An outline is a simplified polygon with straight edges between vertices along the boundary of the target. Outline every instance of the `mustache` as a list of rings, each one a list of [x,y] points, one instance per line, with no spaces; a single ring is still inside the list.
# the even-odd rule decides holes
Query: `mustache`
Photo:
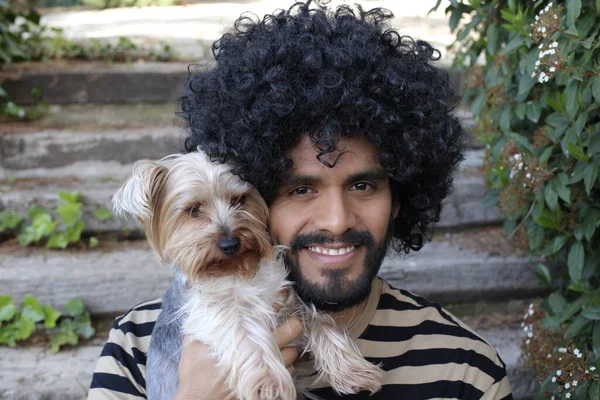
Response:
[[[334,243],[347,246],[353,246],[366,245],[369,249],[375,245],[375,241],[372,235],[367,231],[350,230],[339,236],[333,235],[324,231],[318,231],[301,234],[298,235],[291,241],[290,246],[292,252],[296,252],[306,247],[313,245],[329,244]]]

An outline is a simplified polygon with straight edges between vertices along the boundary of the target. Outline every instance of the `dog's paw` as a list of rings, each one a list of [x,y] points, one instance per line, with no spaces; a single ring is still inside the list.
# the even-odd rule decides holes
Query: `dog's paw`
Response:
[[[289,373],[282,365],[280,368],[256,368],[255,373],[245,379],[238,387],[237,393],[240,400],[297,400],[297,395],[295,385]]]
[[[382,370],[377,366],[372,364],[366,360],[359,354],[352,355],[338,361],[338,366],[333,373],[328,376],[330,386],[336,391],[341,394],[353,394],[365,390],[374,393],[381,389]]]

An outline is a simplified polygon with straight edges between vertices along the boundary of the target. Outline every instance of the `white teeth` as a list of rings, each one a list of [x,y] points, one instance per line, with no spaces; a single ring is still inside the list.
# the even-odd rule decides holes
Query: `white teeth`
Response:
[[[343,255],[348,253],[354,250],[355,246],[351,246],[349,247],[337,249],[331,249],[320,247],[309,247],[309,250],[320,254],[333,255]]]

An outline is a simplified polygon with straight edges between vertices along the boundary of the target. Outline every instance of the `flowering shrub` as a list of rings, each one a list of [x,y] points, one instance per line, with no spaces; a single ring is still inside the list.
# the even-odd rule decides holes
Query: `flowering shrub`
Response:
[[[538,276],[543,284],[556,290],[539,305],[533,305],[527,311],[523,327],[527,334],[523,344],[525,361],[537,372],[541,385],[539,398],[599,398],[599,378],[594,371],[600,367],[600,233],[600,184],[598,178],[600,167],[600,37],[600,0],[566,0],[558,4],[543,0],[451,0],[446,12],[450,17],[450,27],[458,36],[451,49],[455,52],[455,65],[467,73],[464,96],[477,122],[475,133],[486,149],[484,168],[488,190],[485,205],[498,205],[506,219],[505,228],[533,256],[541,257],[545,262],[538,266]]]

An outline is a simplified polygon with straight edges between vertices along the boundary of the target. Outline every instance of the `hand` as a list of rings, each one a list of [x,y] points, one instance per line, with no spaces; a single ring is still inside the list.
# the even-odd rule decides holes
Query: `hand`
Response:
[[[208,346],[200,342],[184,337],[183,346],[179,367],[179,384],[178,391],[173,400],[221,400],[234,398],[227,388],[223,378],[219,378],[219,372],[213,360],[207,357],[209,350]],[[298,350],[294,347],[287,347],[302,331],[302,323],[296,316],[291,316],[275,330],[274,334],[276,342],[281,351],[284,363],[289,372],[293,373],[293,364],[299,356]]]

